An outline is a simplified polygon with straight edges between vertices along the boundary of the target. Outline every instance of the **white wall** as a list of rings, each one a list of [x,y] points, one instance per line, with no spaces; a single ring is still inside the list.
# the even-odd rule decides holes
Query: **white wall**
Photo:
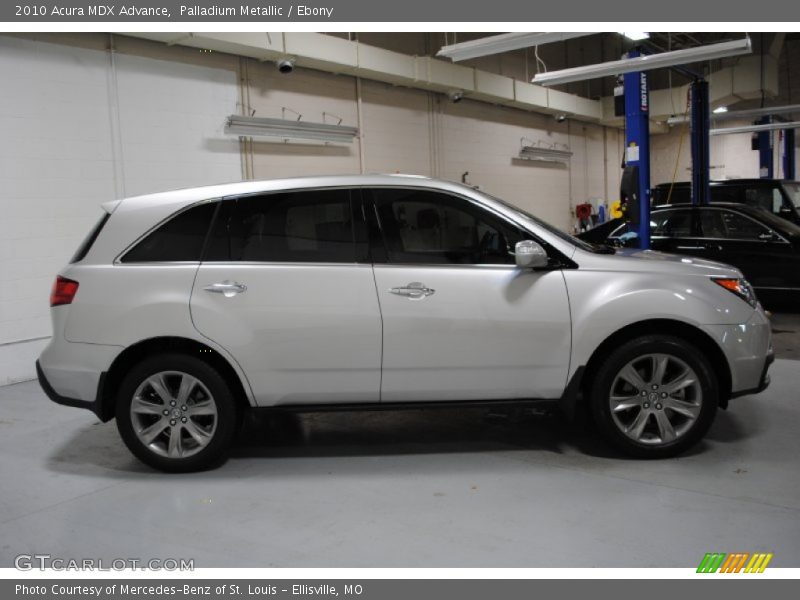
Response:
[[[0,300],[0,385],[33,377],[33,362],[50,334],[48,295],[55,273],[63,266],[100,213],[99,204],[114,198],[167,188],[240,179],[241,171],[238,142],[222,138],[223,116],[237,111],[237,85],[235,72],[117,54],[114,70],[107,52],[0,36],[0,175]]]

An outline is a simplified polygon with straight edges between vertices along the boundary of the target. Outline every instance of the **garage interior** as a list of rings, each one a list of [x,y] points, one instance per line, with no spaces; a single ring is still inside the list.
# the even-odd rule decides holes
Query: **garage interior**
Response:
[[[800,485],[799,468],[800,310],[790,305],[772,314],[776,361],[765,393],[734,399],[699,446],[677,459],[647,462],[623,458],[604,447],[583,421],[569,422],[556,414],[459,409],[252,417],[230,460],[218,470],[177,476],[154,472],[136,461],[120,443],[113,423],[100,424],[91,413],[53,405],[35,381],[34,363],[50,336],[48,293],[54,277],[98,217],[100,204],[111,199],[177,188],[249,179],[356,173],[404,173],[461,181],[515,204],[570,233],[581,229],[579,205],[607,214],[619,198],[626,148],[625,118],[615,111],[615,76],[545,87],[529,83],[536,74],[616,60],[642,42],[618,33],[598,33],[456,62],[437,55],[441,47],[490,35],[470,33],[120,33],[0,34],[0,201],[4,211],[0,232],[0,501],[0,564],[10,567],[16,554],[43,552],[66,557],[193,557],[197,566],[232,567],[692,567],[709,551],[773,552],[774,567],[797,567],[800,554]],[[714,113],[796,105],[800,100],[800,34],[753,33],[751,54],[690,64],[709,81],[709,107]],[[677,120],[688,113],[689,75],[666,67],[648,75],[651,185],[692,179],[692,158],[687,128]],[[755,146],[752,132],[709,137],[710,180],[761,178],[763,150]],[[345,128],[356,132],[345,142],[232,135],[226,128],[230,115]],[[651,32],[647,45],[665,53],[716,43],[744,34]],[[774,179],[796,178],[797,152],[787,161],[786,132],[777,128],[767,136]],[[750,126],[753,119],[731,120],[723,126]]]

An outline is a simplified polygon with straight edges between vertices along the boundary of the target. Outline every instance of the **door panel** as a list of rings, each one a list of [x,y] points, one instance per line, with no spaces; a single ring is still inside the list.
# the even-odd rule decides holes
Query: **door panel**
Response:
[[[286,192],[223,200],[210,234],[203,261],[198,270],[191,298],[191,315],[198,331],[227,349],[235,357],[247,375],[259,406],[287,404],[379,402],[381,357],[381,320],[371,265],[363,262],[360,252],[366,249],[366,237],[362,244],[363,220],[359,194],[345,188]]]
[[[562,394],[566,381],[570,355],[571,329],[565,283],[561,271],[536,272],[509,267],[436,267],[375,265],[374,269],[384,323],[382,402],[522,398],[557,398]],[[419,282],[434,292],[419,299],[393,294],[390,289],[405,286],[412,282]]]
[[[235,357],[248,377],[258,405],[263,406],[325,402],[375,402],[379,400],[381,356],[381,323],[372,270],[369,265],[259,264],[223,264],[205,263],[198,271],[191,299],[191,315],[196,327],[201,333],[224,347]],[[223,282],[236,282],[246,286],[246,291],[232,296],[203,290],[206,286]]]
[[[384,327],[382,401],[427,401],[520,398],[557,398],[563,393],[569,364],[571,335],[569,308],[564,279],[560,270],[538,271],[516,268],[512,252],[517,241],[533,238],[532,234],[462,197],[437,192],[403,189],[372,189],[367,194],[372,201],[374,270]]]

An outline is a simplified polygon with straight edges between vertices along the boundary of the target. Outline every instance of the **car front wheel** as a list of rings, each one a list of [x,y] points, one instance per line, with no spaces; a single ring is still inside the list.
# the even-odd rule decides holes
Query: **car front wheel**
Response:
[[[719,402],[718,383],[713,369],[703,354],[691,343],[673,336],[652,335],[635,339],[624,344],[610,354],[597,371],[590,396],[593,414],[601,435],[609,442],[627,454],[643,458],[659,458],[677,455],[697,443],[705,434],[713,421]]]
[[[136,365],[124,379],[118,393],[116,408],[117,425],[121,436],[132,453],[145,463],[160,470],[175,472],[195,471],[213,466],[222,460],[232,440],[236,427],[236,410],[234,400],[226,383],[216,370],[202,361],[190,356],[176,354],[151,357]]]

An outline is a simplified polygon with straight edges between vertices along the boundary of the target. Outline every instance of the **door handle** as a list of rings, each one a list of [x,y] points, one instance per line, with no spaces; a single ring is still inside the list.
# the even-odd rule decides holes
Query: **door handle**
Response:
[[[204,287],[203,289],[208,292],[222,294],[228,298],[232,297],[247,290],[247,286],[239,283],[226,280],[226,281],[211,284]]]
[[[685,250],[705,250],[708,248],[705,246],[676,246],[676,249]]]
[[[427,287],[423,284],[419,282],[413,282],[404,287],[395,287],[390,289],[389,292],[398,295],[417,300],[430,296],[435,293],[435,290]]]

